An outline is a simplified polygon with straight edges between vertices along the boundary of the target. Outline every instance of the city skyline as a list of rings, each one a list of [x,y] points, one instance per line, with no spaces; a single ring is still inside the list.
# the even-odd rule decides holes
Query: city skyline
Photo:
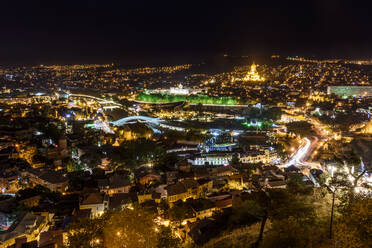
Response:
[[[179,2],[75,1],[8,1],[2,3],[0,49],[0,248],[36,247],[73,248],[290,248],[370,248],[372,241],[372,98],[372,42],[370,6],[349,1],[249,1],[243,6],[230,2],[220,5],[203,1],[193,5]]]

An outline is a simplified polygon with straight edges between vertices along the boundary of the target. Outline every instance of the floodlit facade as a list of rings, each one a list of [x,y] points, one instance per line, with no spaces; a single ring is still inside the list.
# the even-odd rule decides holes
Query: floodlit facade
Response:
[[[338,96],[347,97],[372,97],[372,86],[328,86],[327,90],[327,94],[334,94]]]
[[[245,77],[240,79],[241,78],[233,78],[232,82],[237,81],[242,81],[246,82],[251,81],[261,82],[265,81],[265,78],[260,76],[257,71],[257,65],[254,63],[253,63],[250,68],[250,70],[246,75]]]

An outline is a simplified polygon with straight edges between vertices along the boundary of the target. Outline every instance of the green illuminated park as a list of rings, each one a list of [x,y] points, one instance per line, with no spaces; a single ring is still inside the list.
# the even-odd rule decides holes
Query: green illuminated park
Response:
[[[205,95],[197,95],[185,96],[181,95],[161,94],[154,94],[146,92],[142,92],[137,96],[137,100],[147,102],[160,103],[164,103],[179,102],[183,101],[187,102],[191,104],[201,104],[224,105],[235,105],[239,104],[237,100],[231,97],[212,97]]]

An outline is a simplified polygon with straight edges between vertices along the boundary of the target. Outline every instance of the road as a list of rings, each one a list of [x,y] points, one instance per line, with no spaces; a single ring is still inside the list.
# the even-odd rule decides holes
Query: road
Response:
[[[312,168],[320,168],[320,164],[310,162],[306,162],[307,159],[311,154],[314,149],[317,145],[320,139],[315,136],[313,138],[312,136],[312,141],[308,138],[303,138],[304,143],[288,161],[288,162],[281,166],[284,168],[292,165],[299,166],[306,166]]]
[[[80,94],[69,94],[69,96],[74,97],[80,97],[93,99],[101,103],[102,104],[110,104],[116,106],[123,107],[123,105],[119,103],[117,103],[113,101],[107,100],[100,98],[88,95]]]
[[[312,141],[308,138],[303,139],[305,144],[300,147],[293,156],[289,159],[287,163],[286,163],[279,167],[286,168],[292,165],[299,167],[306,167],[312,169],[321,169],[321,165],[317,163],[309,162],[306,161],[307,159],[311,154],[317,146],[319,140],[316,136],[312,137]],[[308,174],[309,179],[313,182],[316,187],[320,186],[316,179],[315,179],[311,173]]]

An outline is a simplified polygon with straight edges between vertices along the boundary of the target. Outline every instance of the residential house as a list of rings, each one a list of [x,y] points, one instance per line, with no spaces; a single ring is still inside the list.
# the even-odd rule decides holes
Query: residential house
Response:
[[[194,213],[195,218],[200,220],[201,219],[207,218],[212,216],[217,209],[216,208],[216,204],[213,202],[207,199],[196,199],[191,201],[191,205]]]
[[[54,171],[49,169],[39,168],[35,169],[31,168],[26,170],[21,173],[22,176],[28,179],[29,183],[32,185],[41,185],[55,192],[60,192],[62,193],[66,191],[68,186],[68,178],[64,175],[63,175],[61,171]]]
[[[138,198],[136,193],[116,193],[118,194],[113,194],[110,198],[110,208],[116,210],[121,210],[123,209],[132,207],[135,202],[138,202]]]
[[[199,198],[202,193],[207,193],[213,190],[213,181],[204,179],[201,179],[198,181],[191,179],[185,179],[183,180],[176,183],[177,184],[170,185],[166,187],[167,191],[167,199],[169,203],[175,202],[179,200],[183,201],[189,198],[195,198],[193,199]]]
[[[80,202],[80,210],[89,209],[91,210],[91,213],[92,217],[97,217],[103,214],[109,207],[109,198],[107,194],[100,192],[92,192],[94,193],[89,193],[82,197],[81,201]]]
[[[35,215],[31,213],[26,213],[18,217],[9,228],[8,230],[0,232],[0,247],[8,247],[14,245],[17,239],[22,238],[29,242],[36,240],[36,239],[43,229],[47,224],[46,219],[44,216]]]
[[[161,194],[159,193],[153,192],[155,193],[151,193],[139,194],[137,195],[138,199],[138,203],[141,204],[142,204],[148,201],[155,201],[156,203],[160,203],[161,199]]]
[[[128,177],[124,175],[115,174],[106,179],[99,179],[98,182],[97,182],[101,192],[104,192],[111,196],[111,195],[121,193],[128,193],[131,187],[131,185],[130,181]]]
[[[135,173],[136,180],[141,184],[143,185],[147,184],[151,184],[153,182],[159,181],[161,180],[161,176],[151,169],[140,167]]]

